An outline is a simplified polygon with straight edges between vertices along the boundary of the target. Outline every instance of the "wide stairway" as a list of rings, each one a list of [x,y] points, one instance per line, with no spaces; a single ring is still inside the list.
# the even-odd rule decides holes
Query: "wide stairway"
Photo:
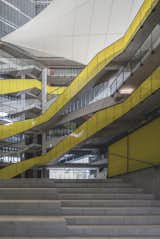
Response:
[[[55,238],[82,239],[122,238],[128,239],[135,238],[160,238],[160,201],[156,200],[152,194],[146,194],[141,188],[136,188],[132,185],[122,181],[119,177],[106,180],[66,180],[26,179],[0,180],[0,239],[5,238],[27,239],[31,238],[44,239]]]

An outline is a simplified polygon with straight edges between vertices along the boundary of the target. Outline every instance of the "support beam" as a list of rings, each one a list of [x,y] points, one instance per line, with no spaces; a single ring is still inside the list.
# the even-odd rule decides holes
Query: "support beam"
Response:
[[[47,99],[47,81],[48,69],[46,68],[44,68],[42,72],[42,113],[44,113],[46,109]]]
[[[42,153],[43,155],[47,153],[47,148],[46,145],[47,147],[46,140],[47,136],[46,135],[46,131],[43,131],[42,134]]]

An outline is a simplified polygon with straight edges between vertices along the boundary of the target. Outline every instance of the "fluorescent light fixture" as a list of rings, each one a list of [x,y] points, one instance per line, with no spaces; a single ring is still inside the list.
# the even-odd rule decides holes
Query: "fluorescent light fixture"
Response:
[[[119,90],[120,94],[131,94],[132,93],[134,89],[130,87],[125,87],[127,88],[123,88]]]
[[[8,113],[4,112],[0,112],[0,117],[4,117],[8,116]]]

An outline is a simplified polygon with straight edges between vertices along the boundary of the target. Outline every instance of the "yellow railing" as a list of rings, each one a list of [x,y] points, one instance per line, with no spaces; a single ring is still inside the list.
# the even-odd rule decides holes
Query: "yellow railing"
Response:
[[[5,94],[7,94],[19,92],[27,90],[34,88],[41,90],[42,86],[41,82],[37,80],[29,79],[6,79],[4,80],[0,79],[0,95]],[[47,93],[50,94],[62,94],[64,91],[66,87],[59,87],[47,86]]]
[[[62,140],[52,149],[45,155],[29,159],[19,163],[12,165],[0,170],[0,178],[11,178],[21,173],[34,166],[47,164],[48,162],[56,159],[63,155],[72,149],[77,145],[82,142],[109,125],[132,109],[141,102],[147,98],[153,93],[160,89],[160,67],[153,72],[153,73],[148,79],[143,82],[141,86],[137,89],[123,102],[116,105],[100,111],[96,113],[89,119],[71,134]]]
[[[123,138],[109,146],[108,151],[108,177],[111,177],[121,175],[142,169],[156,166],[160,165],[160,150],[159,146],[160,138],[160,117],[140,128],[138,129],[134,132]]]
[[[6,138],[23,132],[36,126],[43,124],[49,120],[61,109],[76,95],[81,91],[80,90],[86,86],[88,82],[92,80],[97,74],[99,72],[115,57],[124,51],[124,50],[128,45],[133,38],[136,33],[141,26],[149,15],[152,10],[159,1],[160,0],[145,0],[142,6],[124,36],[113,44],[106,48],[95,56],[90,62],[86,68],[76,77],[69,87],[67,87],[63,94],[59,97],[57,99],[48,109],[45,113],[35,118],[6,125],[0,125],[0,139]]]

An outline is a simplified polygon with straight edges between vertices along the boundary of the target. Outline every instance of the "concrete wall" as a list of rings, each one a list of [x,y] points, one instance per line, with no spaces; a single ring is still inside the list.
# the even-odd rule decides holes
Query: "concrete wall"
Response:
[[[145,192],[152,193],[158,198],[160,199],[160,167],[156,168],[151,168],[142,170],[127,174],[121,177],[125,180],[123,181],[125,181],[133,183],[135,186],[139,187],[144,188]]]

